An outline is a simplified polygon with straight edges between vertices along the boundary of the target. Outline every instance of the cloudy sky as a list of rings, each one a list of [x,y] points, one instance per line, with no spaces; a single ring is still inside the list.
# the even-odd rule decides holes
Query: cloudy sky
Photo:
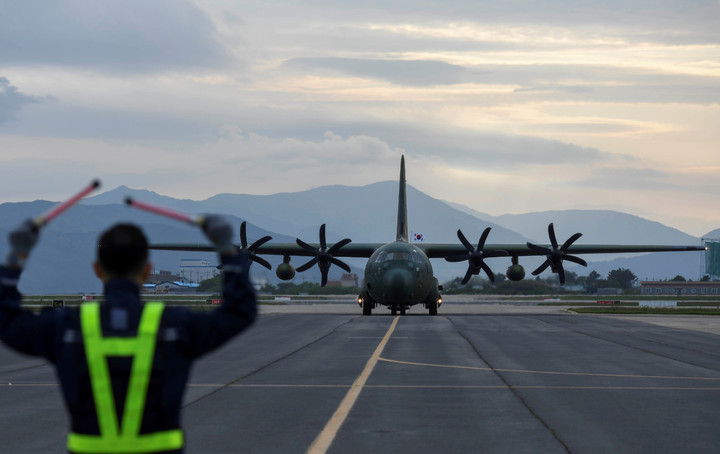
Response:
[[[469,0],[261,1],[108,0],[24,1],[0,0],[0,202],[42,199],[61,200],[98,176],[108,190],[120,185],[198,200],[223,192],[262,194],[303,190],[327,184],[363,185],[397,178],[399,155],[406,154],[409,183],[428,194],[494,215],[570,208],[619,210],[658,221],[698,236],[720,226],[720,0],[492,1]]]

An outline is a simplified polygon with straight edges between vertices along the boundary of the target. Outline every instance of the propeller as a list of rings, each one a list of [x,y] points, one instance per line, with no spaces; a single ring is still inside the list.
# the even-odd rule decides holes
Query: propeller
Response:
[[[328,272],[332,264],[338,266],[349,273],[351,270],[349,266],[343,262],[333,257],[333,255],[346,245],[352,241],[348,237],[336,243],[328,249],[327,247],[325,231],[326,225],[322,224],[319,231],[320,248],[316,248],[297,238],[296,243],[305,250],[313,254],[315,257],[295,270],[301,272],[306,271],[317,263],[322,277],[321,286],[325,286],[327,282]]]
[[[554,229],[553,222],[548,225],[548,232],[551,243],[551,248],[541,247],[528,242],[527,247],[534,251],[546,255],[546,261],[531,273],[536,276],[541,273],[550,266],[553,273],[557,273],[561,284],[565,283],[565,272],[562,263],[564,259],[587,267],[587,262],[580,258],[566,253],[566,250],[578,239],[583,235],[579,233],[574,234],[559,247],[557,241]]]
[[[273,238],[270,236],[265,236],[259,239],[252,244],[248,247],[246,232],[246,221],[242,221],[240,229],[241,249],[247,250],[248,258],[251,262],[255,262],[265,267],[269,270],[272,269],[271,264],[261,257],[257,256],[255,251],[261,246],[268,241]]]
[[[483,249],[487,238],[490,232],[491,228],[487,227],[483,232],[479,240],[476,248],[469,242],[460,229],[458,229],[457,234],[458,238],[468,251],[467,254],[447,257],[444,259],[449,262],[458,262],[468,260],[468,269],[461,283],[464,285],[470,280],[471,276],[479,274],[481,269],[486,273],[490,281],[494,283],[495,277],[491,269],[484,261],[485,258],[498,257],[508,255],[507,251],[494,251],[484,252]]]

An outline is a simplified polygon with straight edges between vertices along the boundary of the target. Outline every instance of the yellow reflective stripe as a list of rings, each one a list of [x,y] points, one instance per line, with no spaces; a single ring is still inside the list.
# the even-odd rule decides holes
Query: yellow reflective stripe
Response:
[[[99,306],[98,302],[84,303],[81,307],[81,326],[85,348],[86,359],[90,375],[92,392],[95,404],[100,433],[107,437],[117,438],[118,434],[117,416],[107,362],[104,354],[101,331]]]
[[[156,335],[164,306],[162,303],[147,303],[142,314],[138,329],[137,343],[127,393],[123,416],[122,435],[137,435],[140,431],[140,427],[150,379],[156,342]]]
[[[80,453],[139,453],[164,451],[181,449],[184,445],[184,439],[182,431],[178,429],[169,431],[159,432],[128,438],[110,438],[103,436],[90,435],[70,433],[68,437],[68,449],[73,452]]]
[[[163,302],[151,302],[146,304],[142,313],[136,338],[102,337],[99,304],[94,302],[81,305],[81,327],[84,339],[86,356],[100,431],[100,435],[68,434],[68,449],[77,452],[127,452],[156,451],[178,449],[183,446],[182,430],[175,430],[139,435],[151,373],[158,329],[164,307]],[[133,360],[122,419],[122,424],[118,425],[114,397],[106,358],[112,356],[132,356]]]

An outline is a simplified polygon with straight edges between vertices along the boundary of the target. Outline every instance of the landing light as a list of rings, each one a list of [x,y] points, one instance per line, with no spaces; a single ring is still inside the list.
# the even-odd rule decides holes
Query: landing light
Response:
[[[437,305],[440,306],[441,306],[443,302],[442,297],[438,297],[437,301]]]
[[[364,301],[362,297],[358,297],[357,299],[358,305],[362,306],[363,302]]]

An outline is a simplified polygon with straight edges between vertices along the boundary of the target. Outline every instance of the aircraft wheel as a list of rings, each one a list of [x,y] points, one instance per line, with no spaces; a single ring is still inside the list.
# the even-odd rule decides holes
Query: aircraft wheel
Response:
[[[438,311],[437,301],[435,301],[428,304],[429,310],[429,315],[437,315]]]
[[[397,308],[394,304],[391,308],[391,315],[395,316],[396,314],[397,316]]]
[[[372,306],[370,302],[366,299],[363,302],[362,308],[363,310],[363,315],[371,315],[372,311]]]
[[[406,313],[406,307],[403,303],[400,307],[400,311],[401,315],[405,315]]]

